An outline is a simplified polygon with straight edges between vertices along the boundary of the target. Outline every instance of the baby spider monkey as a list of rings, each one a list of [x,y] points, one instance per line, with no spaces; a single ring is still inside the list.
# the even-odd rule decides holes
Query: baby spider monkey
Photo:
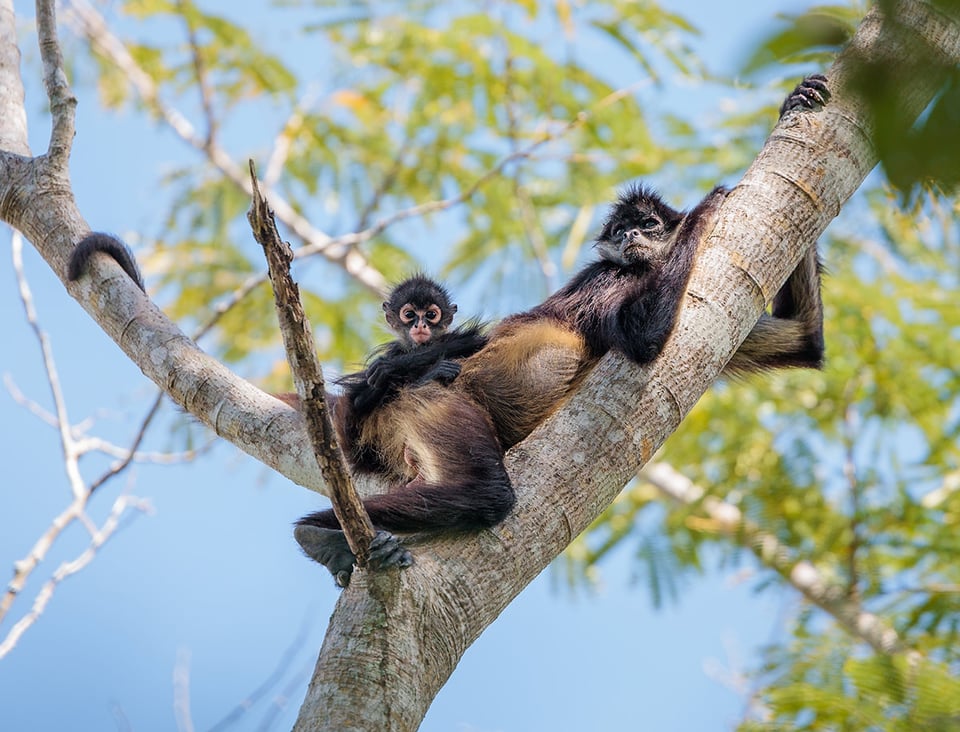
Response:
[[[445,385],[452,382],[460,372],[460,366],[455,360],[474,354],[487,343],[481,326],[475,319],[453,330],[449,329],[457,309],[446,288],[423,274],[417,274],[396,285],[382,304],[386,322],[398,338],[378,348],[372,362],[361,372],[342,377],[337,382],[344,387],[355,416],[364,417],[380,405],[393,397],[401,386],[425,384],[433,380]]]
[[[389,471],[380,452],[373,447],[367,435],[381,430],[376,413],[407,389],[433,383],[448,387],[460,373],[461,367],[457,360],[473,355],[486,345],[487,340],[478,321],[473,320],[455,329],[449,329],[457,309],[444,286],[419,273],[398,284],[382,305],[386,321],[398,337],[377,350],[373,359],[363,371],[342,377],[337,381],[343,388],[343,394],[328,397],[340,446],[354,472],[380,474]],[[311,527],[304,529],[298,525],[294,532],[296,540],[307,555],[329,568],[339,586],[348,585],[354,559],[342,532]],[[409,554],[390,533],[380,530],[371,544],[370,561],[373,566],[408,566],[412,560]],[[412,452],[408,452],[406,458],[414,469]],[[285,401],[295,405],[295,400],[284,396]]]
[[[450,327],[457,309],[445,287],[425,275],[417,274],[396,285],[382,304],[386,322],[397,337],[374,352],[374,358],[364,370],[341,377],[337,383],[343,387],[343,394],[333,398],[333,413],[341,448],[355,471],[378,474],[384,467],[376,451],[362,444],[362,434],[374,412],[397,397],[403,387],[413,387],[433,382],[447,386],[459,375],[461,367],[457,360],[471,356],[486,345],[487,339],[479,322],[473,319],[455,329]]]

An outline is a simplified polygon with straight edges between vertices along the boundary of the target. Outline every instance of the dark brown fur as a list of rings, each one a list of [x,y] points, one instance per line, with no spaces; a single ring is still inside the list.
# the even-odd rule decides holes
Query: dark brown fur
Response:
[[[596,242],[602,258],[586,267],[565,286],[533,310],[508,318],[491,331],[487,346],[462,361],[459,377],[446,389],[434,383],[404,387],[393,401],[377,410],[354,437],[356,447],[375,456],[393,486],[384,494],[364,501],[375,527],[392,531],[469,530],[492,526],[503,520],[514,504],[514,493],[503,465],[503,454],[564,404],[603,355],[614,349],[641,366],[656,358],[673,329],[697,249],[711,227],[726,191],[716,188],[687,215],[673,210],[649,189],[630,187],[613,207]],[[732,374],[790,366],[820,367],[823,356],[822,315],[819,260],[813,247],[773,300],[772,313],[762,317],[726,368]],[[296,537],[308,553],[347,581],[352,564],[335,516],[328,509],[300,519]],[[829,95],[821,80],[805,81],[785,102],[783,113],[806,107],[817,108]],[[379,566],[410,563],[405,553]]]

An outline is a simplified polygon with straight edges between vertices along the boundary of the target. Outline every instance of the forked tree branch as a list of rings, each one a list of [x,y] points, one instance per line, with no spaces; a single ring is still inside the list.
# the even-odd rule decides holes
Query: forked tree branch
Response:
[[[98,483],[89,488],[85,486],[79,471],[78,460],[84,449],[73,436],[49,340],[39,323],[33,304],[32,294],[23,271],[22,260],[22,237],[15,231],[12,243],[13,265],[26,318],[38,341],[56,412],[53,423],[59,432],[64,463],[72,495],[69,505],[55,518],[34,544],[27,556],[14,564],[13,576],[0,599],[0,622],[4,619],[25,587],[28,580],[66,529],[76,522],[85,527],[90,535],[90,545],[73,560],[64,562],[54,571],[36,594],[31,609],[12,625],[6,635],[0,639],[0,659],[12,651],[23,635],[42,615],[59,584],[88,565],[96,553],[118,528],[121,518],[130,507],[145,511],[151,510],[147,502],[132,496],[122,495],[117,498],[107,519],[99,528],[87,514],[87,505]],[[108,471],[109,476],[117,474]]]

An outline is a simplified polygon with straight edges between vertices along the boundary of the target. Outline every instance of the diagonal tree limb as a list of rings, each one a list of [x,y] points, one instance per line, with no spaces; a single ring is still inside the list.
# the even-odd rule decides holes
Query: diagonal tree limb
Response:
[[[874,124],[867,105],[848,84],[866,57],[895,66],[901,75],[899,104],[907,117],[919,116],[947,75],[919,72],[928,59],[917,57],[915,39],[933,38],[935,54],[955,64],[960,58],[960,23],[926,2],[902,0],[890,11],[896,22],[888,23],[877,7],[866,16],[849,48],[827,73],[833,98],[821,113],[789,113],[778,123],[754,163],[722,203],[716,224],[698,256],[678,324],[660,357],[649,367],[639,369],[613,353],[604,358],[570,402],[509,454],[506,463],[519,497],[515,511],[496,529],[456,540],[440,539],[417,549],[414,565],[400,573],[392,597],[376,597],[364,590],[372,583],[370,573],[360,573],[338,602],[295,730],[370,728],[399,730],[414,729],[467,648],[515,596],[605,508],[705,392],[758,319],[766,303],[878,161],[871,139]]]

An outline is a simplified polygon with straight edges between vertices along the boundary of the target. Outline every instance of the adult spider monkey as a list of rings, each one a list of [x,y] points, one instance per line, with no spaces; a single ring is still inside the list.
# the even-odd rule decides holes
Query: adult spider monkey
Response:
[[[601,259],[585,267],[569,283],[532,310],[506,318],[491,331],[486,347],[462,361],[460,376],[447,387],[429,383],[402,389],[394,400],[371,412],[357,436],[356,446],[377,455],[382,467],[378,472],[392,484],[387,492],[363,502],[378,533],[371,559],[372,567],[407,566],[412,558],[389,532],[466,531],[492,527],[504,519],[515,504],[514,492],[503,464],[503,454],[564,404],[603,355],[614,349],[641,366],[656,358],[673,329],[697,249],[727,191],[720,187],[711,192],[688,214],[673,210],[652,190],[637,185],[626,189],[611,209],[595,244]],[[813,246],[774,298],[770,315],[764,314],[725,369],[729,372],[752,372],[788,366],[820,368],[823,356],[822,313],[819,258]],[[348,583],[354,560],[332,509],[313,513],[299,520],[294,535],[305,552],[333,572],[339,585]],[[799,109],[819,109],[830,97],[823,76],[805,78],[784,102],[780,114]]]

